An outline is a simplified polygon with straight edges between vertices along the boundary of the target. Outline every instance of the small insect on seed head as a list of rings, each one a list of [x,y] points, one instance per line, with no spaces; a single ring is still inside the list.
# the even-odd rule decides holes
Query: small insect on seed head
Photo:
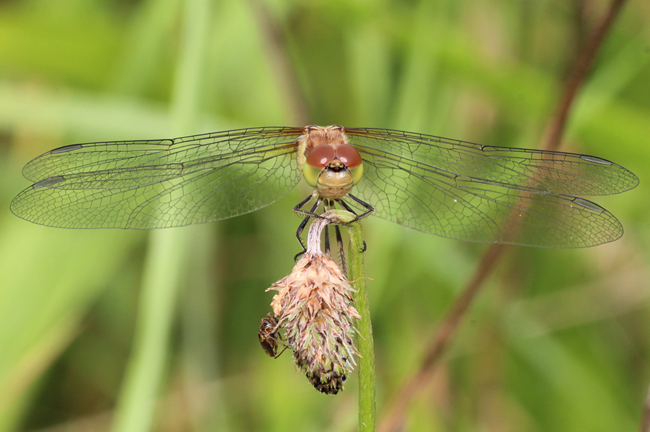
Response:
[[[265,352],[270,356],[276,359],[283,351],[278,354],[278,343],[281,339],[277,331],[279,326],[278,321],[270,312],[266,317],[261,320],[260,328],[258,333],[258,337],[261,345]]]

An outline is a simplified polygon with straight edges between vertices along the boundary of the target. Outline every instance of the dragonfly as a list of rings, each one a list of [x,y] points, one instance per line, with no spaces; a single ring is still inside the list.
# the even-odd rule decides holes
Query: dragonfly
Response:
[[[174,227],[221,220],[252,212],[277,201],[303,180],[314,190],[293,209],[304,217],[297,234],[298,239],[309,218],[318,217],[321,206],[325,210],[338,206],[354,213],[360,218],[373,215],[428,234],[474,242],[512,244],[552,248],[583,248],[614,241],[623,235],[622,225],[609,211],[584,197],[617,194],[635,188],[639,181],[632,172],[604,158],[574,153],[483,145],[425,134],[378,128],[350,128],[326,126],[247,128],[168,139],[99,142],[62,146],[35,158],[24,167],[23,175],[34,183],[14,198],[10,209],[17,216],[31,222],[52,227],[145,229]]]

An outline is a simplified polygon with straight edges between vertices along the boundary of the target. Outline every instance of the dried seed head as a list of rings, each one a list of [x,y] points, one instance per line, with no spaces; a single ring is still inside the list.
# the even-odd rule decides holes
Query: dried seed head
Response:
[[[325,219],[317,219],[310,229],[307,253],[295,264],[292,273],[274,284],[269,290],[277,290],[271,305],[280,325],[285,331],[286,342],[293,351],[297,366],[304,372],[315,388],[324,393],[335,394],[342,390],[346,375],[352,371],[355,365],[354,357],[357,351],[353,343],[354,328],[353,319],[359,319],[360,315],[353,306],[352,289],[345,276],[335,262],[320,251],[320,231],[329,222]]]

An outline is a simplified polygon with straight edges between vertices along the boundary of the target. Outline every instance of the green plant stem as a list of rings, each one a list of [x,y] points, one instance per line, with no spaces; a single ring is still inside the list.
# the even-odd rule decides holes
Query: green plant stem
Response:
[[[356,291],[355,296],[355,306],[361,316],[357,328],[358,335],[357,340],[357,347],[359,351],[359,432],[374,432],[376,421],[376,401],[374,345],[369,305],[364,274],[364,248],[361,225],[356,222],[347,226],[350,240],[348,249],[349,261],[349,278],[353,287]]]

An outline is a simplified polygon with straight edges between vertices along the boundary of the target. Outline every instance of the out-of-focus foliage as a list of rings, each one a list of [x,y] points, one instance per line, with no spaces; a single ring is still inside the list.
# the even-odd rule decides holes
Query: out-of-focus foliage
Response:
[[[131,353],[143,264],[149,251],[146,232],[61,230],[32,225],[14,217],[8,210],[11,198],[29,184],[19,173],[26,161],[49,149],[74,142],[168,137],[170,133],[170,103],[177,72],[184,0],[4,0],[0,10],[0,431],[33,430],[107,431]],[[598,0],[447,0],[371,1],[228,0],[213,2],[200,113],[190,134],[245,126],[319,124],[397,128],[496,145],[538,147],[545,121],[553,111],[566,72],[609,2]],[[576,104],[562,149],[608,158],[636,172],[642,184],[630,193],[596,200],[618,216],[627,232],[619,242],[585,250],[546,250],[513,246],[471,311],[433,381],[409,408],[408,431],[636,431],[650,375],[649,351],[650,195],[650,3],[637,0],[627,5],[611,31]],[[334,397],[318,394],[296,370],[288,353],[273,361],[261,350],[255,334],[273,296],[263,290],[289,272],[299,248],[294,236],[298,220],[290,210],[309,189],[302,187],[265,210],[205,226],[183,264],[184,277],[155,424],[158,431],[356,430],[356,376],[352,376],[343,393]],[[402,383],[418,368],[436,324],[477,265],[485,246],[435,238],[373,218],[365,222],[367,272],[376,341],[379,419]]]

